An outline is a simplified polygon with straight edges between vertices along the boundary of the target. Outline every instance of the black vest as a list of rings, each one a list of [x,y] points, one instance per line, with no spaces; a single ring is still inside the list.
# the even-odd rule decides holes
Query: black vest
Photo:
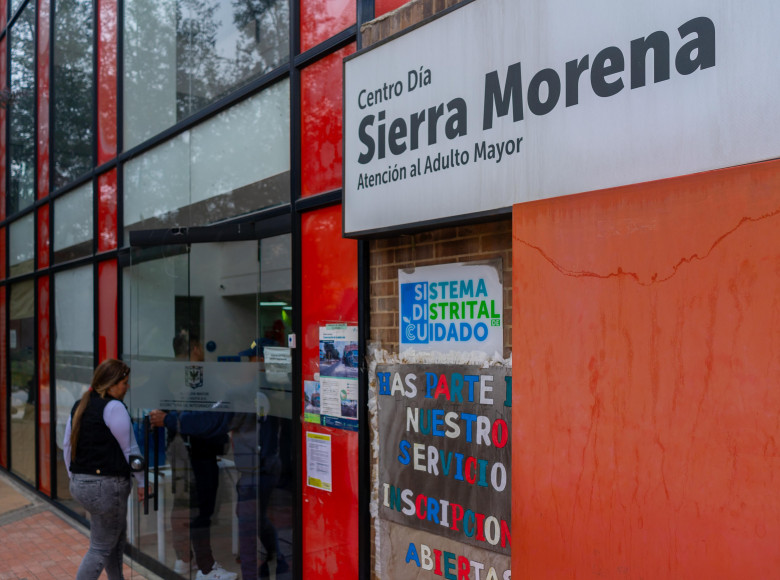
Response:
[[[108,395],[104,399],[92,390],[86,409],[81,418],[81,425],[77,443],[75,456],[71,462],[70,469],[71,473],[111,476],[121,476],[130,477],[131,471],[128,463],[117,440],[103,420],[103,413],[106,406],[114,398]],[[79,403],[77,401],[71,412],[71,419]]]

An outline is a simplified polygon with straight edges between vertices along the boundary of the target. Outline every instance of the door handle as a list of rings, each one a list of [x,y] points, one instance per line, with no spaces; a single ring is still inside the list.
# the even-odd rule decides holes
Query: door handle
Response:
[[[150,435],[150,422],[149,415],[145,414],[143,418],[144,442],[144,491],[147,492],[149,489],[149,473],[150,449],[149,445]],[[149,494],[145,493],[143,503],[144,515],[148,515],[149,511]]]
[[[160,433],[161,429],[157,427],[153,427],[154,452],[154,469],[153,498],[154,502],[153,506],[154,512],[158,511],[159,474],[159,466]]]
[[[149,415],[145,415],[143,420],[144,432],[144,448],[146,452],[144,456],[144,489],[149,491],[150,465],[150,456],[154,454],[153,476],[153,490],[151,494],[146,493],[144,497],[144,515],[148,515],[149,511],[149,499],[153,499],[153,511],[158,511],[159,506],[158,502],[159,482],[159,458],[158,453],[160,445],[160,429],[156,427],[151,427]],[[150,442],[154,446],[153,451],[150,446]]]

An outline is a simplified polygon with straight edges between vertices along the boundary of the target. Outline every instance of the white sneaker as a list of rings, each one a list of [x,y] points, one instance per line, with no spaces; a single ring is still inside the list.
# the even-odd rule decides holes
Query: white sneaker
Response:
[[[226,570],[218,563],[216,561],[211,571],[207,574],[203,574],[203,572],[199,570],[196,576],[196,580],[236,580],[238,574]]]
[[[174,565],[174,572],[181,575],[185,575],[192,570],[197,570],[197,565],[194,559],[189,562],[177,559]]]

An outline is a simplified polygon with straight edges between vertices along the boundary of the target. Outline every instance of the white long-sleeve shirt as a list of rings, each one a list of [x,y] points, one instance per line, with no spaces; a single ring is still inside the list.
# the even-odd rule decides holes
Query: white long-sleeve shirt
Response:
[[[140,450],[133,429],[131,420],[127,410],[119,400],[110,400],[103,410],[103,420],[119,444],[125,458],[129,462],[130,455],[140,455]],[[70,441],[71,431],[71,417],[69,417],[66,425],[63,448],[64,459],[69,479],[72,475],[70,471],[71,451]],[[139,486],[143,488],[144,480],[142,472],[134,472],[134,476]]]

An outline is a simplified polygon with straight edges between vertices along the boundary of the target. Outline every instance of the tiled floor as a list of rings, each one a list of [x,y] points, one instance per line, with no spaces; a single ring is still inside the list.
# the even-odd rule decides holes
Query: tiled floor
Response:
[[[12,486],[0,480],[0,580],[63,580],[74,578],[82,558],[88,547],[89,541],[84,532],[52,511],[50,506],[44,502],[27,497]],[[131,569],[125,564],[125,578],[139,580],[144,577],[136,573],[131,574]],[[105,572],[100,578],[106,578]]]

